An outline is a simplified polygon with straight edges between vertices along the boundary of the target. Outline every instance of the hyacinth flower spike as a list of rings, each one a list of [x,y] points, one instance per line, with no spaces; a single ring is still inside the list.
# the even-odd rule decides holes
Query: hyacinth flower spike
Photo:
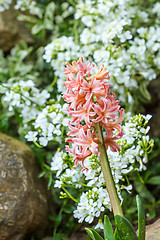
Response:
[[[117,214],[123,216],[123,214],[117,192],[111,171],[106,151],[109,147],[113,151],[120,151],[120,148],[116,140],[122,137],[123,135],[121,124],[123,117],[124,110],[120,108],[119,101],[115,99],[114,93],[110,93],[111,84],[106,81],[109,79],[109,72],[105,70],[104,66],[100,65],[98,72],[92,75],[91,72],[94,68],[94,64],[90,64],[89,60],[86,64],[83,63],[83,59],[81,57],[77,62],[73,61],[73,66],[66,62],[65,74],[67,78],[65,85],[67,92],[63,94],[63,97],[69,105],[68,110],[69,114],[72,118],[68,125],[70,130],[68,134],[69,138],[65,139],[74,147],[70,148],[67,144],[66,149],[75,159],[75,166],[77,166],[80,162],[83,168],[82,171],[88,170],[85,166],[85,158],[89,157],[92,154],[99,156],[102,169],[106,185],[114,215]]]

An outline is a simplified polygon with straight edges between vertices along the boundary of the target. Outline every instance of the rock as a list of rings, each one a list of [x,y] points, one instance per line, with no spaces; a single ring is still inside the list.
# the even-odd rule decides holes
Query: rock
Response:
[[[10,9],[3,12],[0,12],[0,49],[7,51],[11,49],[14,46],[21,41],[25,41],[27,43],[33,43],[33,39],[29,31],[25,26],[25,23],[17,20],[17,14],[16,9],[15,11],[12,5],[10,8]]]
[[[160,220],[159,218],[156,222],[146,227],[146,240],[160,240]]]
[[[42,239],[44,230],[45,230],[47,224],[48,214],[47,195],[47,191],[42,180],[38,178],[39,170],[35,160],[34,155],[32,151],[29,147],[22,143],[6,135],[0,133],[0,240],[20,240],[29,239],[32,233],[35,233],[36,239]]]
[[[152,80],[148,87],[148,89],[152,97],[151,103],[146,106],[146,113],[148,113],[152,115],[152,117],[150,121],[149,120],[149,124],[151,127],[150,131],[153,137],[157,137],[160,138],[160,120],[159,122],[160,116],[160,90],[159,92],[160,86],[160,77],[159,77],[154,80]]]

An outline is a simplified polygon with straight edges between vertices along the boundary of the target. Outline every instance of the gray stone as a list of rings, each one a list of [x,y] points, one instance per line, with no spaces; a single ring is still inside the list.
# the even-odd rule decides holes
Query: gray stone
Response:
[[[7,51],[11,49],[14,46],[21,41],[25,41],[27,43],[33,43],[33,39],[29,31],[30,30],[25,27],[25,23],[17,20],[17,14],[16,9],[15,11],[12,5],[10,8],[10,9],[3,12],[0,12],[0,49]]]
[[[146,113],[148,113],[152,115],[152,117],[150,121],[149,120],[149,124],[151,127],[150,131],[153,137],[157,137],[160,138],[160,120],[159,122],[160,116],[160,90],[159,92],[160,86],[160,77],[159,77],[154,80],[152,80],[148,87],[148,89],[152,97],[151,103],[146,106]]]
[[[41,239],[42,236],[47,224],[48,207],[47,198],[47,193],[46,186],[44,186],[42,179],[38,179],[39,170],[36,163],[33,152],[29,147],[22,143],[10,137],[0,133],[0,240],[19,240],[23,239],[33,233],[37,233],[37,239]]]
[[[147,225],[146,232],[146,240],[160,240],[160,220],[159,218],[156,222],[148,226]]]

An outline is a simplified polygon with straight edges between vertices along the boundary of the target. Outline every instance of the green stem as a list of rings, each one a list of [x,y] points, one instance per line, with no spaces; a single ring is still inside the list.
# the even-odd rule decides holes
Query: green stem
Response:
[[[67,191],[65,187],[62,186],[62,189],[65,191],[69,198],[71,198],[74,202],[78,203],[78,201]]]
[[[75,44],[78,45],[78,36],[79,38],[77,30],[78,24],[78,20],[74,20],[74,24],[73,28],[74,30]]]
[[[119,215],[123,216],[123,213],[117,191],[116,189],[114,180],[112,175],[110,166],[106,150],[103,137],[102,130],[102,129],[99,123],[96,123],[95,126],[95,132],[96,136],[99,140],[98,147],[100,154],[100,161],[104,177],[106,185],[106,186],[109,196],[114,215]]]

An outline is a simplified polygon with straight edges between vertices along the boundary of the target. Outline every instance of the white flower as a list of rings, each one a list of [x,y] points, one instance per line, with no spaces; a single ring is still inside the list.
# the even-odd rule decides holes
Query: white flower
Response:
[[[24,90],[28,90],[29,88],[33,88],[35,85],[33,81],[31,80],[25,81],[21,80],[20,79],[19,84]]]
[[[20,106],[21,95],[19,93],[15,93],[12,91],[8,92],[6,92],[6,96],[2,99],[4,100],[2,101],[9,102],[9,111],[12,111],[13,110],[13,106],[18,106],[16,107]]]
[[[61,135],[61,130],[59,128],[60,125],[57,125],[57,128],[56,126],[53,132],[55,134],[59,136]]]
[[[60,179],[60,181],[58,180],[56,180],[54,186],[54,187],[61,188],[61,187],[63,183]]]
[[[31,141],[36,142],[37,141],[37,137],[35,137],[39,134],[38,133],[37,131],[29,131],[27,135],[25,135],[25,139],[26,137],[27,141]]]
[[[150,126],[147,126],[146,130],[145,128],[141,128],[140,131],[142,133],[147,134],[150,129]]]
[[[65,117],[67,118],[63,118],[62,123],[62,125],[66,127],[67,125],[68,127],[69,118]]]
[[[9,9],[10,4],[12,3],[12,0],[1,0],[0,5],[0,12],[2,12],[8,9]]]
[[[44,104],[45,104],[46,100],[47,99],[51,96],[50,95],[47,91],[47,90],[44,89],[41,93],[35,95],[35,97],[34,102],[41,106]]]
[[[122,43],[126,41],[127,40],[132,39],[132,37],[131,32],[127,30],[127,31],[118,35],[118,36],[120,39],[120,40]]]
[[[44,137],[40,137],[39,140],[40,145],[45,146],[43,147],[47,146],[48,142],[48,137],[46,136]]]
[[[59,177],[60,173],[68,166],[65,164],[63,164],[63,160],[62,155],[65,153],[61,152],[56,152],[56,153],[52,159],[51,166],[51,170],[54,171],[56,170],[57,171],[56,176],[57,177]]]
[[[146,116],[142,115],[146,121],[147,123],[152,117],[152,115],[148,114]]]
[[[98,224],[93,228],[96,229],[102,229],[103,230],[104,229],[104,225],[101,219],[99,219]]]
[[[158,2],[157,1],[154,5],[153,9],[152,7],[152,12],[157,14],[159,18],[160,16],[160,3]]]
[[[20,115],[23,119],[23,122],[24,124],[30,121],[36,117],[39,113],[39,110],[35,107],[37,106],[31,106],[33,107],[28,106],[24,106],[22,110]]]

